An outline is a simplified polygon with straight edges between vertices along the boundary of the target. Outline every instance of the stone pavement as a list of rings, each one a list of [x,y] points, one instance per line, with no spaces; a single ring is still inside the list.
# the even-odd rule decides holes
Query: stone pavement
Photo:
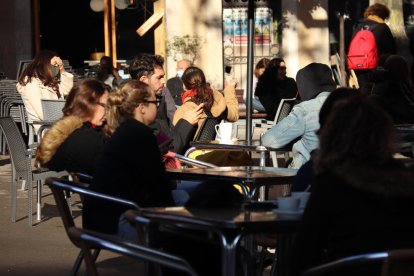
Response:
[[[79,251],[69,240],[64,229],[63,224],[57,211],[53,196],[48,188],[45,184],[43,194],[43,201],[44,205],[42,210],[43,220],[32,227],[28,225],[26,206],[27,198],[27,192],[18,191],[17,223],[11,223],[11,203],[10,198],[11,168],[10,164],[0,166],[0,275],[68,275]],[[115,254],[108,252],[102,252],[98,258],[98,272],[102,275],[142,275],[143,268],[142,264],[125,257],[121,257]],[[76,197],[72,201],[74,205],[73,210],[76,217],[76,222],[80,223],[80,211],[77,205],[78,201]],[[0,159],[8,158],[8,156],[0,156]],[[36,222],[36,217],[34,216],[34,222]],[[34,188],[34,197],[36,192]]]

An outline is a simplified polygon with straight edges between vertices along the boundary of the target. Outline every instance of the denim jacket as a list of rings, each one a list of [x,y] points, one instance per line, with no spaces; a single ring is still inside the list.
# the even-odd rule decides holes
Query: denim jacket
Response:
[[[319,146],[319,139],[315,132],[319,129],[319,112],[322,105],[330,93],[331,92],[321,92],[316,98],[302,102],[294,107],[290,114],[280,122],[275,125],[262,136],[262,145],[274,148],[281,148],[300,136],[300,140],[294,143],[292,151],[293,153],[293,162],[290,167],[298,168],[308,160],[310,159],[310,153]]]

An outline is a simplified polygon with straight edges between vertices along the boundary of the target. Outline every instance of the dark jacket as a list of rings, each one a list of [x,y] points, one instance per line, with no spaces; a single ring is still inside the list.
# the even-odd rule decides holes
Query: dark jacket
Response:
[[[182,119],[174,126],[170,120],[167,115],[167,110],[165,98],[163,96],[160,105],[157,111],[157,118],[155,122],[150,126],[153,130],[156,136],[160,132],[172,138],[171,150],[182,155],[189,146],[189,142],[194,135],[197,129],[186,120]]]
[[[268,121],[269,120],[274,120],[277,110],[282,99],[288,99],[296,97],[297,92],[297,88],[296,83],[294,79],[288,77],[282,80],[278,80],[275,75],[269,76],[265,72],[259,79],[256,87],[255,94],[259,99],[266,111]]]
[[[171,187],[167,181],[165,175],[165,170],[161,160],[160,152],[154,135],[151,129],[143,124],[133,119],[128,119],[119,126],[105,146],[104,150],[98,164],[93,183],[91,187],[93,190],[115,196],[133,201],[142,207],[157,206],[169,206],[173,205],[171,193]],[[87,199],[83,211],[84,227],[102,232],[111,233],[116,233],[119,217],[127,208]]]
[[[166,85],[168,88],[177,106],[178,105],[182,105],[182,103],[181,96],[184,91],[183,87],[183,83],[180,77],[174,77],[169,79],[168,78]]]
[[[402,124],[406,123],[410,124],[414,123],[414,91],[410,84],[398,79],[385,69],[377,69],[372,72],[371,79],[374,84],[372,89],[371,96],[391,117],[395,124]]]
[[[394,38],[391,32],[389,26],[384,23],[379,23],[373,20],[369,19],[365,19],[358,22],[358,24],[354,27],[353,38],[358,30],[365,29],[371,30],[374,35],[377,44],[378,56],[385,54],[396,54],[396,43]]]
[[[102,151],[105,141],[105,136],[101,127],[93,128],[89,122],[84,122],[75,116],[67,116],[55,123],[42,140],[37,155],[37,160],[44,166],[52,170],[59,171],[66,170],[70,172],[82,172],[90,175],[94,174],[98,159]]]
[[[414,248],[414,242],[414,184],[414,170],[406,168],[402,163],[391,160],[385,164],[376,166],[348,162],[333,170],[317,175],[312,190],[311,195],[304,213],[301,226],[295,240],[292,259],[292,275],[299,275],[301,271],[316,265],[350,255],[403,248]]]

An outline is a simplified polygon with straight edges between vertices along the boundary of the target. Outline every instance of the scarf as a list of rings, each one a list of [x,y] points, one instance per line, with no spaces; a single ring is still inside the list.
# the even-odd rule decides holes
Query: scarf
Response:
[[[189,97],[192,97],[197,94],[197,90],[193,89],[192,90],[188,90],[184,92],[181,96],[181,100],[183,104],[184,102],[184,100]]]

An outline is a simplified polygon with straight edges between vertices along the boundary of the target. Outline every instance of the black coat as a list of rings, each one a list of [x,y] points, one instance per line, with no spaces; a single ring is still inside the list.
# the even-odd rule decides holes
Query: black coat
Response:
[[[414,90],[409,84],[399,80],[386,70],[382,69],[377,69],[370,75],[374,83],[372,90],[372,98],[390,115],[393,120],[394,124],[414,124]]]
[[[73,131],[64,141],[59,147],[50,161],[45,166],[52,170],[59,171],[66,170],[72,172],[81,172],[93,175],[100,155],[102,151],[105,141],[105,136],[101,127],[93,128],[89,122],[86,122],[79,128]]]
[[[269,120],[274,120],[277,110],[282,99],[288,99],[296,97],[298,89],[296,83],[294,79],[288,77],[283,80],[277,80],[275,76],[267,76],[265,72],[259,79],[255,92],[255,94],[259,99],[266,111],[268,121]]]
[[[143,124],[133,119],[128,119],[120,125],[106,144],[98,165],[91,188],[96,191],[126,199],[133,201],[142,207],[157,206],[169,206],[173,205],[171,193],[171,186],[166,180],[164,167],[161,161],[161,155],[154,135],[151,129]],[[127,208],[112,205],[105,202],[100,202],[93,200],[86,200],[84,210],[83,208],[84,227],[102,232],[111,233],[116,233],[119,217]]]
[[[404,248],[414,248],[414,172],[395,160],[380,166],[349,164],[344,164],[339,168],[316,176],[310,197],[304,213],[301,226],[295,240],[292,259],[292,275],[300,275],[300,272],[306,269],[332,260],[350,255]],[[350,275],[361,275],[359,274],[346,274]]]

